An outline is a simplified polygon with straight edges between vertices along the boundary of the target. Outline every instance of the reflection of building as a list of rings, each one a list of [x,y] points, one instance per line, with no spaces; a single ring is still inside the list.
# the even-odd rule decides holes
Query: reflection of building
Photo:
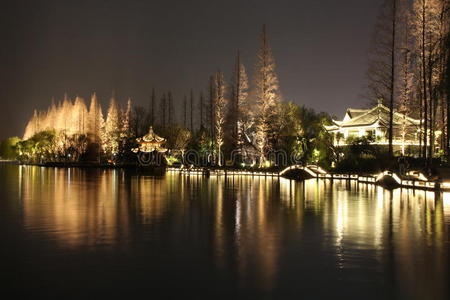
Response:
[[[346,113],[342,121],[333,120],[333,125],[329,126],[325,126],[326,130],[334,135],[334,146],[344,146],[350,143],[352,139],[356,138],[367,137],[371,137],[371,144],[384,145],[388,145],[388,132],[390,116],[390,110],[379,101],[378,105],[370,109],[347,109]],[[404,149],[409,146],[420,146],[420,120],[415,119],[395,111],[393,120],[394,126],[394,133],[393,142],[395,150]]]

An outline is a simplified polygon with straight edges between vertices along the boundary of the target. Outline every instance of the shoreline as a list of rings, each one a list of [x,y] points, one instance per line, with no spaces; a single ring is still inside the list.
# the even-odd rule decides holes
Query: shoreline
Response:
[[[56,168],[85,168],[108,169],[119,169],[158,173],[159,176],[166,172],[177,173],[186,176],[201,176],[208,177],[213,176],[217,177],[224,176],[244,176],[259,177],[282,178],[299,181],[311,179],[340,180],[355,181],[359,183],[378,185],[391,190],[399,188],[404,188],[431,191],[450,191],[450,181],[446,182],[441,179],[435,180],[428,180],[424,175],[419,173],[415,178],[411,176],[401,176],[393,172],[385,171],[378,174],[338,173],[328,172],[316,166],[292,166],[282,170],[261,170],[203,167],[194,168],[166,167],[159,167],[151,166],[147,167],[131,164],[118,165],[91,163],[23,163],[15,161],[0,160],[0,163]],[[289,171],[295,171],[297,172],[287,177]]]

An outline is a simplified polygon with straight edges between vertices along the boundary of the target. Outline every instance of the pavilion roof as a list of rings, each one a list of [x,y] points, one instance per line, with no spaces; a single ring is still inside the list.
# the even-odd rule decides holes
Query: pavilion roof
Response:
[[[388,125],[390,116],[389,115],[390,109],[380,103],[371,109],[348,109],[346,113],[349,117],[341,121],[333,120],[334,126],[328,126],[329,130],[334,129],[338,129],[335,127],[356,127],[369,126],[377,123],[383,126]],[[420,120],[414,119],[404,114],[394,111],[394,116],[393,120],[394,126],[401,125],[406,121],[406,126],[417,126],[420,124]]]
[[[139,143],[144,143],[142,142],[149,143],[161,144],[163,143],[167,140],[166,139],[159,136],[155,133],[152,127],[151,128],[150,126],[149,131],[146,135],[141,138],[138,138],[137,141]]]

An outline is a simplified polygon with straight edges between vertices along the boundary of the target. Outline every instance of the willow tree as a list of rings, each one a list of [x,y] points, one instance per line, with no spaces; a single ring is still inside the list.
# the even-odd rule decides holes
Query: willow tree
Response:
[[[264,163],[265,159],[265,153],[273,147],[278,129],[279,120],[278,105],[281,100],[277,75],[275,71],[275,65],[271,49],[268,42],[266,30],[266,26],[263,25],[261,36],[261,42],[260,49],[258,53],[255,74],[255,89],[254,94],[258,109],[258,113],[256,127],[256,144],[260,152],[260,164]]]
[[[214,81],[215,87],[214,89],[215,93],[214,97],[215,119],[214,117],[215,123],[215,143],[217,154],[219,166],[223,165],[222,164],[222,157],[221,153],[224,140],[224,130],[226,109],[225,88],[224,76],[222,72],[218,71],[215,75]]]

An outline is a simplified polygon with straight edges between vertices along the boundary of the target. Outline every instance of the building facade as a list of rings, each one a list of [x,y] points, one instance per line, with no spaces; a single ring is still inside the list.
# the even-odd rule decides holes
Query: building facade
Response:
[[[389,128],[390,110],[379,101],[378,105],[370,109],[347,109],[344,117],[342,121],[333,120],[333,124],[324,128],[333,136],[334,146],[346,146],[352,143],[355,139],[360,138],[367,137],[370,144],[377,145],[388,145],[389,141],[388,128]],[[393,141],[394,151],[400,154],[412,154],[420,145],[420,120],[412,118],[404,114],[394,111],[393,125]]]

